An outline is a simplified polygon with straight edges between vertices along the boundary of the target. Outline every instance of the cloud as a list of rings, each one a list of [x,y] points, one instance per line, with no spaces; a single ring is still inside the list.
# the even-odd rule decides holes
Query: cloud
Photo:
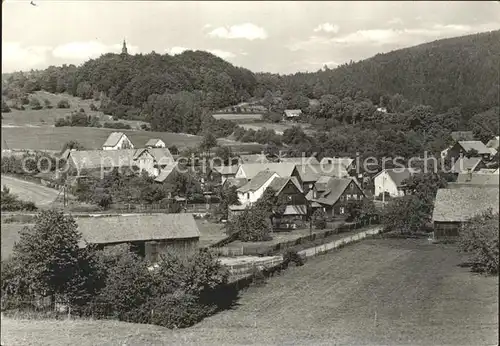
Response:
[[[228,59],[236,57],[236,54],[233,53],[228,51],[225,51],[217,49],[213,49],[211,50],[206,50],[206,51],[223,59]],[[193,49],[179,46],[175,46],[170,49],[170,50],[166,49],[167,52],[172,55],[177,55],[183,53],[184,51],[191,50],[195,50],[197,49]]]
[[[214,26],[211,24],[205,24],[202,28],[202,30],[205,30],[210,28]]]
[[[44,67],[47,63],[49,54],[53,47],[45,46],[30,46],[26,47],[17,42],[3,42],[2,44],[2,68],[5,72],[10,71],[24,70]]]
[[[472,26],[460,24],[449,24],[445,25],[441,24],[427,25],[423,28],[383,29],[358,30],[345,35],[331,38],[311,36],[306,40],[295,42],[287,46],[289,50],[293,51],[314,49],[320,46],[339,44],[355,46],[364,44],[377,46],[390,44],[407,45],[409,46],[429,41],[431,39],[438,39],[499,29],[500,25],[496,23],[490,23]]]
[[[83,61],[88,59],[97,58],[103,54],[110,53],[120,53],[122,48],[121,44],[106,45],[97,41],[89,41],[85,42],[73,42],[57,46],[52,52],[52,55],[57,58],[71,60],[76,60]],[[127,44],[128,53],[133,54],[137,53],[139,47]]]
[[[336,33],[338,33],[339,29],[339,27],[338,25],[334,25],[330,23],[324,23],[319,25],[312,31],[317,32]]]
[[[230,39],[246,39],[248,40],[265,39],[268,37],[267,32],[262,28],[255,25],[251,23],[244,23],[246,24],[235,25],[228,27],[219,27],[215,29],[208,33],[208,36],[215,38]]]

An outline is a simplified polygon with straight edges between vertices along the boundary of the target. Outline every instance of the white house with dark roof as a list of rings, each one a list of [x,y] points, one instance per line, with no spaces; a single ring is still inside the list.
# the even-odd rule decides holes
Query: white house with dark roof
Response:
[[[377,174],[374,178],[375,196],[382,196],[386,191],[392,197],[398,197],[405,196],[404,181],[409,178],[417,172],[417,170],[410,168],[396,168],[392,169],[387,169],[383,170]]]
[[[286,109],[283,114],[283,118],[287,120],[295,119],[301,116],[302,114],[302,110],[298,109]]]
[[[321,180],[325,183],[320,184],[312,190],[312,197],[311,201],[315,203],[314,207],[318,206],[322,208],[328,217],[343,216],[346,212],[346,207],[349,200],[363,200],[366,196],[365,194],[355,179],[351,177],[337,178],[333,177],[329,177],[329,179],[324,179],[322,176]]]
[[[239,166],[234,178],[243,178],[251,180],[260,172],[266,170],[272,171],[277,173],[281,177],[287,177],[291,176],[294,169],[296,165],[293,163],[266,163],[262,164],[256,163],[251,163],[247,164],[243,164]]]
[[[172,214],[156,213],[152,214],[134,214],[110,216],[111,215],[83,217],[76,217],[75,220],[78,226],[78,231],[83,235],[79,245],[83,248],[90,244],[95,244],[101,247],[111,246],[121,244],[130,244],[132,249],[151,262],[156,262],[160,254],[170,251],[182,254],[188,254],[193,252],[197,249],[200,236],[199,230],[193,215],[188,213]]]
[[[446,154],[447,157],[457,159],[462,156],[467,156],[465,155],[475,150],[477,152],[476,156],[481,157],[488,160],[491,155],[491,151],[485,144],[480,141],[458,141],[450,148]]]
[[[149,139],[146,144],[145,147],[148,148],[166,148],[166,145],[164,141],[160,139],[156,138],[154,139]]]
[[[124,133],[120,132],[112,132],[108,137],[102,147],[103,150],[110,150],[129,149],[133,149],[134,147],[132,143],[129,139]]]
[[[241,206],[250,205],[254,203],[261,197],[268,186],[270,185],[274,178],[278,178],[280,177],[276,172],[267,170],[263,170],[254,176],[249,182],[237,189],[238,196]]]

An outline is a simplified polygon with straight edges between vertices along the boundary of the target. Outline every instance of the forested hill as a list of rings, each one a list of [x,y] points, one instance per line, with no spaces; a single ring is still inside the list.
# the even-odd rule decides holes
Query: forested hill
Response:
[[[293,75],[281,76],[270,74],[258,74],[259,87],[257,91],[262,97],[266,90],[286,92],[292,94],[298,93],[310,98],[318,99],[324,94],[332,94],[341,99],[348,97],[352,99],[362,97],[369,98],[375,104],[379,104],[381,96],[399,94],[412,103],[429,105],[439,112],[443,112],[452,107],[459,107],[470,116],[474,113],[486,110],[498,104],[500,57],[500,31],[489,32],[440,40],[375,56],[359,62],[346,64],[331,70],[323,70],[313,73],[298,73]]]

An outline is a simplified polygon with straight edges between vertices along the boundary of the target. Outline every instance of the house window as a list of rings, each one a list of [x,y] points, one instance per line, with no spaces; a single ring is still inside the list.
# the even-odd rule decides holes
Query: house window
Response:
[[[287,201],[290,202],[292,201],[292,196],[290,195],[287,196]]]
[[[347,193],[346,200],[350,200],[351,199],[351,195],[349,193],[348,195]]]
[[[250,194],[251,193],[247,192],[246,197],[248,199],[250,199]]]
[[[354,200],[357,200],[357,196],[358,198],[357,194],[354,194],[352,195]]]
[[[340,207],[340,214],[344,214],[345,210],[344,211],[344,207]]]

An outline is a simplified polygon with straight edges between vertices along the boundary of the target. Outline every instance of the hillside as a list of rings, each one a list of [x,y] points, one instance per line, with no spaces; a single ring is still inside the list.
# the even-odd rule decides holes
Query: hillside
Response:
[[[313,73],[298,73],[293,75],[281,76],[270,74],[256,74],[259,85],[256,92],[263,97],[267,89],[273,91],[280,90],[282,94],[288,93],[290,98],[297,93],[317,99],[326,94],[332,94],[341,99],[346,98],[367,97],[375,104],[379,104],[380,96],[400,94],[413,104],[423,104],[432,106],[437,112],[443,112],[453,107],[461,107],[469,115],[498,105],[500,58],[500,30],[477,34],[440,40],[375,56],[359,62],[346,64],[331,70],[323,70]]]

